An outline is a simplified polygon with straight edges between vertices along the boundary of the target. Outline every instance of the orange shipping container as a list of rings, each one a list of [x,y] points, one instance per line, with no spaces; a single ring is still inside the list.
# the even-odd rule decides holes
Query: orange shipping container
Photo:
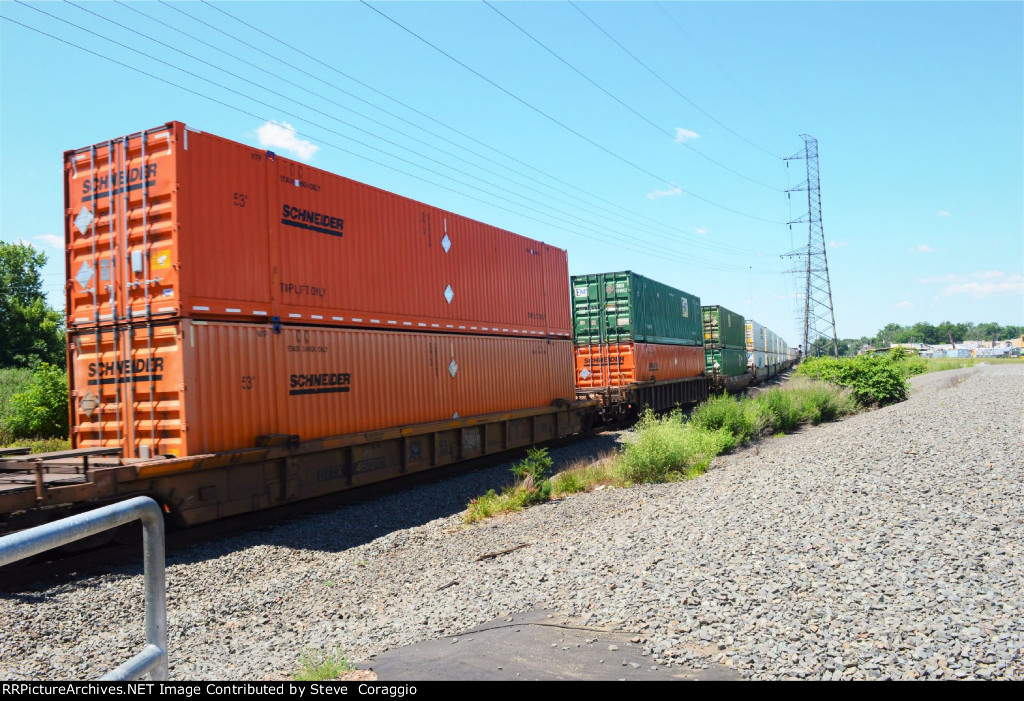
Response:
[[[168,455],[187,456],[254,446],[259,435],[286,433],[309,439],[551,405],[554,401],[575,399],[571,367],[572,341],[508,337],[396,332],[318,327],[285,327],[275,334],[272,325],[179,319],[129,331],[118,327],[69,334],[72,434],[75,447],[124,446],[124,456]]]
[[[670,380],[704,376],[705,368],[704,348],[700,346],[684,346],[636,343],[604,344],[575,347],[576,386],[580,389],[596,389],[608,387],[622,387],[638,382]]]
[[[288,323],[491,334],[569,337],[571,325],[567,256],[563,250],[288,159],[171,122],[162,127],[65,153],[65,221],[68,329],[132,320],[179,317],[263,321],[276,317]]]

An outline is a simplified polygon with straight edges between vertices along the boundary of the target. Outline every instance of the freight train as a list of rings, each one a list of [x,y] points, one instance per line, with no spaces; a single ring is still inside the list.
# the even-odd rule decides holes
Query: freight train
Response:
[[[72,450],[31,456],[18,449],[0,450],[0,532],[27,527],[78,510],[138,495],[153,496],[176,526],[189,526],[574,435],[648,407],[658,410],[694,404],[722,389],[734,391],[776,375],[798,361],[797,354],[771,331],[720,306],[702,307],[698,297],[628,271],[568,277],[567,251],[171,121],[159,127],[64,153],[67,339]]]

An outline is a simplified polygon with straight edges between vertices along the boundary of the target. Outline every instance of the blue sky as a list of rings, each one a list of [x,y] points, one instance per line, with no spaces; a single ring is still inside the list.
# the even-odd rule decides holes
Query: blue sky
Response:
[[[219,104],[5,20],[0,23],[0,239],[28,241],[50,254],[46,282],[53,304],[62,306],[62,152],[172,120],[294,157],[322,168],[567,248],[571,274],[631,268],[759,320],[795,344],[798,280],[782,273],[792,265],[778,256],[806,243],[806,225],[785,226],[806,211],[802,192],[788,202],[784,190],[804,180],[803,162],[781,160],[801,150],[804,132],[819,139],[823,212],[839,336],[869,335],[889,321],[1024,321],[1024,7],[1021,3],[529,2],[384,2],[371,5],[450,55],[451,59],[360,2],[1,3],[0,15],[225,103]]]

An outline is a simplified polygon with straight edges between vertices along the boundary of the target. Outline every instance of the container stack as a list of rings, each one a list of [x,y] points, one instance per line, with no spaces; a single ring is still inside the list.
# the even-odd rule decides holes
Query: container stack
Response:
[[[745,336],[745,321],[743,317],[720,305],[702,306],[702,313],[705,354],[706,374],[713,375],[717,366],[717,375],[732,377],[746,375],[748,371],[748,354]]]
[[[745,319],[745,341],[747,352],[748,364],[752,370],[756,381],[763,380],[769,376],[769,370],[767,358],[767,341],[764,326],[751,319]]]
[[[293,434],[302,440],[544,406],[574,397],[567,256],[563,250],[260,150],[173,123],[65,153],[65,190],[68,335],[74,447],[122,446],[124,456],[192,455],[249,447],[263,434]]]
[[[582,390],[595,390],[612,387],[624,387],[634,383],[676,380],[702,376],[705,368],[699,298],[687,293],[629,271],[575,276],[572,280],[573,320],[575,351],[576,387]]]

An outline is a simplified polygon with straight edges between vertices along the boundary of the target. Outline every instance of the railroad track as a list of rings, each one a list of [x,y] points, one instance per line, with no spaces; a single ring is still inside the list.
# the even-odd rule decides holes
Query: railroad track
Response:
[[[179,529],[169,529],[166,538],[168,556],[195,545],[212,542],[238,534],[269,527],[297,518],[379,498],[514,460],[518,452],[508,452],[479,458],[323,496],[218,520],[210,523]],[[0,569],[0,592],[13,593],[45,589],[114,567],[137,565],[142,568],[142,542],[137,524],[129,524],[113,534],[107,542],[76,552],[55,550],[46,555]],[[621,421],[596,428],[586,433],[544,443],[547,448],[556,449],[604,433],[628,428],[632,421]]]

